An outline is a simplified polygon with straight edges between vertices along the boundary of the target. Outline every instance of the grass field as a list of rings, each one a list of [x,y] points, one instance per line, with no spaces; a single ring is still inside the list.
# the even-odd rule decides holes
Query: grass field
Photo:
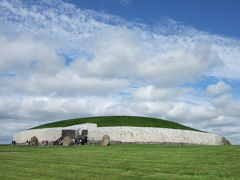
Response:
[[[197,131],[199,131],[199,130],[188,127],[175,122],[159,119],[146,117],[126,116],[102,116],[98,117],[91,117],[74,119],[59,121],[51,123],[45,124],[35,127],[31,128],[34,129],[45,128],[60,127],[64,127],[78,124],[87,123],[96,123],[99,127],[108,126],[126,126],[147,127],[155,127],[164,128],[181,129]]]
[[[152,145],[114,145],[107,147],[102,147],[98,145],[92,146],[88,146],[56,147],[22,147],[0,146],[0,179],[6,180],[11,179],[60,179],[73,180],[82,179],[86,180],[91,179],[110,179],[160,179],[175,180],[179,179],[186,180],[202,180],[225,179],[240,180],[240,146],[174,146]]]

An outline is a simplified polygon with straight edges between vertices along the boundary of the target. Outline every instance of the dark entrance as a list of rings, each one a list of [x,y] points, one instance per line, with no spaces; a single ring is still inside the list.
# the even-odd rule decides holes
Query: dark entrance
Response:
[[[81,141],[82,146],[83,145],[87,144],[88,140],[88,130],[82,130],[80,139]]]
[[[65,138],[63,137],[68,136],[73,139],[75,138],[75,132],[77,131],[73,130],[62,130],[62,138]]]
[[[88,136],[88,130],[82,130],[81,135],[85,137],[86,136]]]

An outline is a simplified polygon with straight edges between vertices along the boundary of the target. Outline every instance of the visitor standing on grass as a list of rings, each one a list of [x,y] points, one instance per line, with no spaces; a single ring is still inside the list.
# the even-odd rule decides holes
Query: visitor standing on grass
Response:
[[[62,147],[63,143],[62,138],[60,138],[59,145],[61,145]]]
[[[13,147],[14,146],[16,145],[16,141],[13,140],[12,143]]]
[[[43,139],[41,142],[42,147],[43,145],[44,147],[45,142]]]

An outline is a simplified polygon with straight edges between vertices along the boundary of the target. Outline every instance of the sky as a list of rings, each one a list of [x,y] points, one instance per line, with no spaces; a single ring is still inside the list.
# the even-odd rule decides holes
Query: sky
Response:
[[[155,0],[61,0],[57,1],[51,0],[0,0],[0,144],[9,143],[14,133],[45,123],[73,118],[108,115],[128,115],[153,117],[171,120],[197,129],[224,136],[234,144],[239,144],[240,138],[240,26],[238,21],[240,2],[236,0],[193,0],[165,0],[161,1]]]

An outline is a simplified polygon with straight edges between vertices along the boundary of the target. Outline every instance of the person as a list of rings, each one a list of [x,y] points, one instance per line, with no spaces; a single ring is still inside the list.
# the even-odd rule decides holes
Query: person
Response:
[[[88,136],[85,136],[85,144],[89,143],[88,142]]]
[[[30,146],[31,142],[32,141],[28,140],[28,146]]]
[[[42,147],[43,145],[44,147],[45,142],[43,139],[41,142]]]
[[[37,139],[36,140],[35,145],[38,146],[38,142],[39,143]]]
[[[26,145],[28,145],[28,139],[26,142]]]
[[[87,143],[87,136],[82,136],[81,144],[84,145]]]
[[[48,140],[46,138],[45,143],[45,145],[48,146]]]
[[[81,144],[80,143],[80,139],[78,137],[77,139],[77,145]]]
[[[61,145],[62,147],[63,143],[62,138],[60,138],[59,145]]]
[[[79,145],[82,145],[82,135],[80,135],[79,141]]]

